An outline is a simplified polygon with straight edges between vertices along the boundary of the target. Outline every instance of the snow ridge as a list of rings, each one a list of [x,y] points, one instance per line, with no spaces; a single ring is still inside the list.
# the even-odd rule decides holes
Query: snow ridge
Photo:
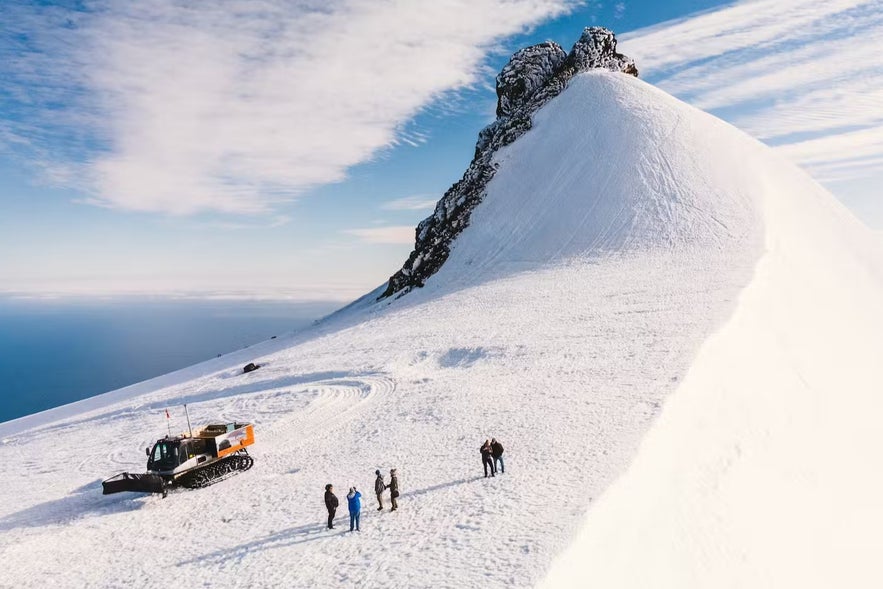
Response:
[[[499,149],[514,142],[532,127],[532,116],[552,99],[560,94],[575,75],[594,69],[603,69],[637,76],[638,72],[633,60],[616,52],[616,38],[612,31],[602,27],[587,27],[567,55],[557,43],[549,41],[517,51],[498,76],[496,82],[498,101],[496,121],[480,132],[474,157],[463,177],[449,189],[438,203],[433,214],[417,226],[415,248],[401,269],[390,278],[386,289],[379,298],[405,294],[415,287],[422,287],[427,279],[438,271],[447,259],[454,239],[468,226],[472,211],[483,199],[488,184],[495,174],[497,167],[492,160]]]

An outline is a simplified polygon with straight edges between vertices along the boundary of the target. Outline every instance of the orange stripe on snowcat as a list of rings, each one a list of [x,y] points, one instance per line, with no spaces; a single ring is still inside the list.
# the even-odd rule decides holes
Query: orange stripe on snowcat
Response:
[[[253,424],[247,424],[242,428],[236,429],[225,437],[230,441],[230,447],[218,451],[218,457],[220,458],[238,451],[254,443],[254,428]]]

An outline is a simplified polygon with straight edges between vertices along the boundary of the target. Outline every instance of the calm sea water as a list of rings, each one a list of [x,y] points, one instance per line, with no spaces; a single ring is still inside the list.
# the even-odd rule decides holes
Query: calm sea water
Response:
[[[0,299],[0,422],[93,396],[188,366],[302,327],[342,306],[340,302],[318,302],[302,303],[250,301],[136,300],[40,302]]]

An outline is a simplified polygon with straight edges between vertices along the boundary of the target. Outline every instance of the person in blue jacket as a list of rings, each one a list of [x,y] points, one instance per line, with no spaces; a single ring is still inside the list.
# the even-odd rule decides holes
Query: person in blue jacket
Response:
[[[361,504],[361,494],[355,487],[351,487],[347,496],[349,513],[350,515],[350,531],[357,530],[355,531],[360,531],[359,527]]]

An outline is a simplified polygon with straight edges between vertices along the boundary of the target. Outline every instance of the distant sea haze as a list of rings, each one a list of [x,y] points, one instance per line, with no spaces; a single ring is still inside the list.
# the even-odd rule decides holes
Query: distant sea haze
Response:
[[[70,300],[38,301],[0,298],[0,422],[70,403],[167,373],[303,327],[342,306],[340,301],[304,302],[152,299]]]

